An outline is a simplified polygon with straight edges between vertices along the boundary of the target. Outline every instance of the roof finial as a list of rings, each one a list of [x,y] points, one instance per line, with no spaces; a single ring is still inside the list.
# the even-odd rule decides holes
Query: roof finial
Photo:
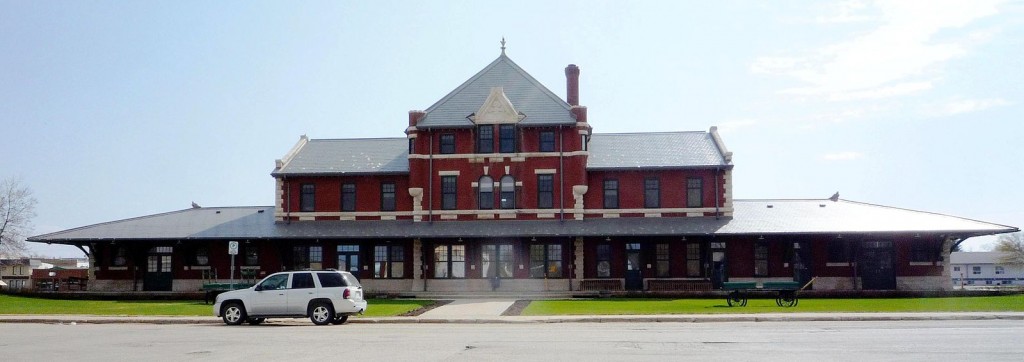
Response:
[[[505,55],[505,51],[506,47],[505,46],[506,42],[504,37],[503,36],[500,42],[501,46],[501,54],[504,55]]]

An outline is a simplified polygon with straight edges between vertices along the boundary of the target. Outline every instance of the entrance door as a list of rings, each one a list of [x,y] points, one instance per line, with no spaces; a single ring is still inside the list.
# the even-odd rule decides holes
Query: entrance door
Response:
[[[641,265],[640,248],[640,243],[626,243],[626,263],[625,286],[625,290],[643,290],[643,281]]]
[[[812,256],[810,243],[804,242],[793,242],[793,254],[792,267],[794,275],[794,281],[798,282],[802,286],[810,281],[812,273],[812,266],[811,264],[813,260]]]
[[[861,246],[858,272],[861,277],[862,283],[863,290],[892,290],[896,289],[895,275],[893,265],[893,247],[891,241],[864,241]]]
[[[147,270],[144,276],[143,283],[143,291],[171,291],[173,283],[172,268],[172,263],[173,247],[156,247],[151,248],[147,256]]]

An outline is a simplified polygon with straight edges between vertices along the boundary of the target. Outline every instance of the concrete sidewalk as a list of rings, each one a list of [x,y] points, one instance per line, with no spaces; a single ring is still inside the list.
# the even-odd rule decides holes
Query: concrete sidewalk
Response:
[[[676,322],[689,323],[712,322],[774,322],[797,321],[907,321],[930,320],[1024,320],[1024,312],[933,312],[911,313],[799,313],[702,314],[646,315],[591,315],[569,316],[501,316],[503,312],[514,304],[516,300],[476,299],[454,300],[414,317],[365,317],[357,316],[349,319],[349,323],[502,323],[506,324],[525,323],[603,323],[626,322]],[[127,323],[162,324],[222,324],[221,318],[211,316],[189,317],[167,316],[104,316],[82,315],[0,315],[0,323],[97,324]],[[306,319],[271,319],[275,324],[280,323],[302,325],[311,323]]]

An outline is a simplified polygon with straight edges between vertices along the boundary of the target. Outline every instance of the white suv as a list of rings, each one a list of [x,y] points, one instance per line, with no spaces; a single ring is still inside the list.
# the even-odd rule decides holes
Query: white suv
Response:
[[[320,325],[345,323],[350,315],[361,314],[367,309],[367,303],[363,298],[362,288],[357,278],[349,272],[330,270],[323,271],[291,271],[272,274],[250,288],[226,292],[218,295],[213,308],[214,315],[222,318],[227,325],[238,325],[245,322],[256,326],[271,317],[303,318],[308,316],[314,324]]]

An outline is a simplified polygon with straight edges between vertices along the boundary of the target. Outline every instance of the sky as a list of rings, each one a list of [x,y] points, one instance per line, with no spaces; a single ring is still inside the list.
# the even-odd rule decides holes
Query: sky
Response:
[[[495,59],[504,36],[509,57],[555,93],[565,98],[565,65],[580,66],[580,100],[596,133],[706,130],[716,125],[734,156],[734,197],[738,199],[823,199],[838,191],[843,199],[934,212],[1018,227],[1024,226],[1024,158],[1021,151],[1024,138],[1024,3],[1009,1],[714,1],[380,1],[215,1],[0,1],[0,178],[20,177],[37,198],[34,234],[183,209],[195,202],[203,206],[273,205],[273,166],[304,134],[312,138],[404,137],[408,111],[427,108]],[[82,256],[74,247],[29,243],[34,253],[51,256]],[[984,237],[966,241],[967,250],[985,250],[996,238]]]

